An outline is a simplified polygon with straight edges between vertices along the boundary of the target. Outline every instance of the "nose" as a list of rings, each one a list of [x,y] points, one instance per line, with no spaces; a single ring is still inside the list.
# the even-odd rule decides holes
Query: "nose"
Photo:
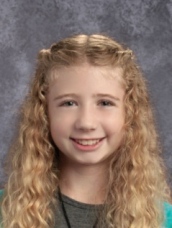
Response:
[[[77,116],[75,123],[75,128],[79,130],[86,131],[91,131],[96,129],[97,127],[97,120],[95,111],[93,107],[87,107],[89,106],[85,107],[80,108],[80,109]]]

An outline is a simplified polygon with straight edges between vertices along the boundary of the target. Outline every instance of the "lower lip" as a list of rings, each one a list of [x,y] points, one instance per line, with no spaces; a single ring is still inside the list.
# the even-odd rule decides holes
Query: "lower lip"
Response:
[[[102,144],[104,139],[101,139],[99,142],[93,145],[82,145],[78,143],[74,140],[72,140],[73,144],[75,148],[80,150],[83,151],[93,151],[99,148]]]

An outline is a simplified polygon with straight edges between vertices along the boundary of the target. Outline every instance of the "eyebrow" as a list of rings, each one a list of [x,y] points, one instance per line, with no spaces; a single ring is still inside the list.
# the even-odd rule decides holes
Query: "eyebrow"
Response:
[[[99,98],[102,97],[100,98],[105,97],[118,101],[120,101],[120,98],[117,97],[110,94],[104,93],[100,93],[98,94],[94,94],[93,97],[97,97]],[[78,98],[79,96],[77,94],[73,93],[68,93],[70,94],[65,94],[59,95],[54,98],[54,101],[62,99],[67,97],[71,97]]]
[[[107,97],[114,100],[119,101],[120,101],[120,98],[112,95],[110,94],[98,93],[100,94],[95,94],[94,97]]]
[[[79,97],[77,95],[73,93],[68,93],[70,94],[63,94],[55,97],[54,100],[58,100],[62,99],[66,97],[77,97],[75,98]]]

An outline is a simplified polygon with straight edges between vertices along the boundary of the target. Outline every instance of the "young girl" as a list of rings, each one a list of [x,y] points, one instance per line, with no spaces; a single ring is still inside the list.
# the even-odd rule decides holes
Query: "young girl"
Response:
[[[103,228],[172,228],[172,206],[167,202],[170,202],[170,191],[165,178],[164,167],[160,155],[161,153],[145,83],[141,73],[135,61],[132,51],[124,47],[111,38],[100,35],[77,35],[63,40],[53,45],[49,49],[40,51],[35,74],[31,88],[22,109],[22,115],[18,139],[12,149],[13,153],[13,167],[3,194],[2,211],[2,227],[7,228],[90,228],[94,227]]]

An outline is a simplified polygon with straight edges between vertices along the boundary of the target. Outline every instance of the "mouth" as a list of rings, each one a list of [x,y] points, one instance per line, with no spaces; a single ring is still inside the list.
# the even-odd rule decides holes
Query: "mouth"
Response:
[[[90,139],[77,139],[71,138],[71,140],[72,140],[76,143],[83,146],[94,146],[100,143],[105,137],[104,138]]]

